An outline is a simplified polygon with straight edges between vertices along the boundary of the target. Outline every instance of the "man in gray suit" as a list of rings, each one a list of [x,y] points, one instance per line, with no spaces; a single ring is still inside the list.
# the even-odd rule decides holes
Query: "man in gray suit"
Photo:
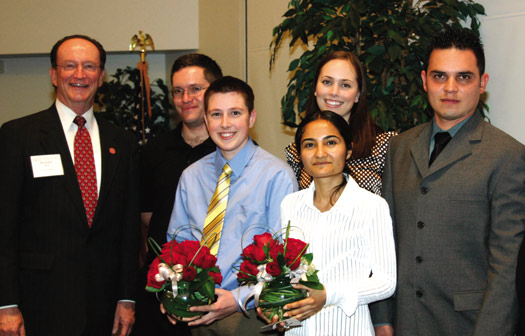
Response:
[[[469,335],[513,335],[517,320],[517,304],[515,280],[517,255],[522,240],[525,221],[525,146],[495,127],[484,121],[478,110],[480,96],[485,90],[489,77],[484,71],[484,52],[478,37],[470,29],[449,29],[434,38],[429,51],[426,70],[421,73],[424,87],[434,114],[432,121],[409,130],[392,139],[384,172],[383,193],[390,206],[396,234],[398,270],[398,286],[396,296],[382,305],[392,324],[377,329],[404,336]]]

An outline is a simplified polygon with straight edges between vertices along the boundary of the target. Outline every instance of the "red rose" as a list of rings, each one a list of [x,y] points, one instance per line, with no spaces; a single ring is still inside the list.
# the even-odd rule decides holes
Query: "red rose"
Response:
[[[206,254],[203,260],[201,268],[206,269],[214,267],[216,265],[217,259],[216,257],[210,254]]]
[[[292,238],[288,238],[287,244],[287,248],[285,258],[286,264],[291,268],[289,269],[295,270],[300,264],[300,260],[302,256],[307,252],[305,248],[307,244],[300,240]]]
[[[275,261],[268,263],[266,266],[266,272],[271,275],[275,277],[281,274],[281,269],[278,264],[277,261]]]
[[[270,249],[269,254],[273,261],[276,261],[279,253],[283,254],[284,252],[284,245],[280,244],[276,244]]]
[[[241,263],[240,268],[240,272],[238,273],[238,277],[241,278],[250,278],[250,275],[256,276],[259,272],[256,265],[252,262],[248,260],[245,260]]]
[[[265,259],[266,261],[266,256],[262,247],[256,246],[255,244],[251,244],[244,249],[242,255],[243,257],[252,259],[262,263]]]
[[[183,265],[188,265],[193,258],[196,254],[200,247],[200,242],[196,241],[191,241],[188,240],[181,242],[174,250],[178,253],[186,257],[186,263]]]
[[[171,241],[167,242],[166,243],[162,245],[161,253],[169,253],[174,247],[178,245],[178,244],[175,239]]]
[[[187,260],[185,256],[181,254],[174,251],[172,253],[166,252],[167,253],[161,255],[165,262],[170,265],[172,266],[178,264],[187,265]]]
[[[211,256],[210,255],[209,248],[205,246],[199,247],[201,249],[200,250],[195,258],[194,257],[193,264],[196,266],[201,268],[205,268],[214,267],[212,266],[204,267],[205,262],[207,257]]]
[[[160,262],[159,258],[157,256],[150,265],[147,277],[147,282],[146,286],[151,287],[158,289],[159,289],[163,286],[164,282],[165,281],[159,282],[155,280],[155,276],[158,272],[158,266]]]
[[[194,267],[189,266],[185,266],[183,270],[183,279],[186,281],[190,282],[194,280],[197,274],[197,273]]]
[[[256,245],[262,248],[262,247],[266,245],[273,246],[274,243],[275,245],[275,241],[270,233],[266,232],[261,235],[255,235],[253,240],[254,240],[255,245]]]
[[[209,271],[208,273],[213,279],[215,284],[220,285],[223,279],[221,273],[220,273]]]

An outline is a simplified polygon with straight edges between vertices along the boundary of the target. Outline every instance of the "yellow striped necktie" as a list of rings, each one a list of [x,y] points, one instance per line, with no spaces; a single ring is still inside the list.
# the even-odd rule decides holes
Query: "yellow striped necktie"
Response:
[[[203,236],[203,242],[210,248],[210,252],[214,255],[216,255],[218,251],[225,213],[227,205],[230,185],[230,178],[232,171],[229,165],[226,163],[223,168],[223,171],[218,180],[216,188],[210,203],[204,225]]]

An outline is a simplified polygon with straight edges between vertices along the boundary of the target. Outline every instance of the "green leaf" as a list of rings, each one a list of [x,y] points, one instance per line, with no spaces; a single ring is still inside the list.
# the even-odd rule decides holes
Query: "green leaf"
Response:
[[[289,72],[294,71],[297,67],[299,63],[300,59],[296,59],[292,61],[289,66],[288,70]]]
[[[280,267],[284,267],[282,266],[286,265],[286,263],[284,257],[280,252],[277,256],[277,261]]]
[[[369,53],[373,55],[379,56],[384,54],[385,53],[385,49],[383,45],[375,45],[365,50]]]
[[[161,288],[158,289],[150,286],[146,286],[145,289],[150,292],[157,293],[157,292],[161,292],[165,289],[166,285],[166,283],[165,281]]]
[[[317,270],[314,274],[307,276],[307,281],[300,280],[302,281],[299,282],[307,287],[314,289],[321,290],[324,288],[322,284],[320,283],[316,273],[317,273]]]
[[[285,17],[290,17],[296,14],[297,12],[295,8],[291,8],[286,12],[284,12],[286,13],[282,15]]]
[[[388,53],[392,61],[395,61],[402,58],[403,56],[403,52],[401,48],[396,44],[395,44],[388,46]]]
[[[317,54],[320,55],[324,55],[327,48],[327,46],[325,45],[323,45],[318,49]]]
[[[307,254],[304,254],[303,258],[308,262],[306,263],[311,264],[313,260],[313,254],[311,253],[306,253]]]
[[[485,15],[486,15],[484,7],[480,4],[478,3],[474,3],[473,5],[472,3],[472,7],[478,14]]]

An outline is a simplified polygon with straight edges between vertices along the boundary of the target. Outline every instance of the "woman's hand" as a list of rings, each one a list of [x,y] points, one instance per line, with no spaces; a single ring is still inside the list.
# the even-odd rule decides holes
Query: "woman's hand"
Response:
[[[264,321],[268,324],[272,324],[276,323],[280,320],[279,319],[278,315],[275,315],[271,316],[271,320],[269,315],[264,314],[264,313],[260,307],[257,307],[256,310],[257,315]],[[285,326],[284,322],[280,322],[282,323],[277,324],[275,328],[280,332],[284,332],[285,330]]]
[[[308,291],[308,297],[302,300],[288,304],[283,307],[285,311],[284,316],[289,318],[293,317],[300,321],[304,320],[315,314],[321,310],[324,306],[326,302],[326,292],[324,288],[321,290],[312,289],[303,285],[299,284],[294,284],[293,287],[297,289],[303,289]]]

